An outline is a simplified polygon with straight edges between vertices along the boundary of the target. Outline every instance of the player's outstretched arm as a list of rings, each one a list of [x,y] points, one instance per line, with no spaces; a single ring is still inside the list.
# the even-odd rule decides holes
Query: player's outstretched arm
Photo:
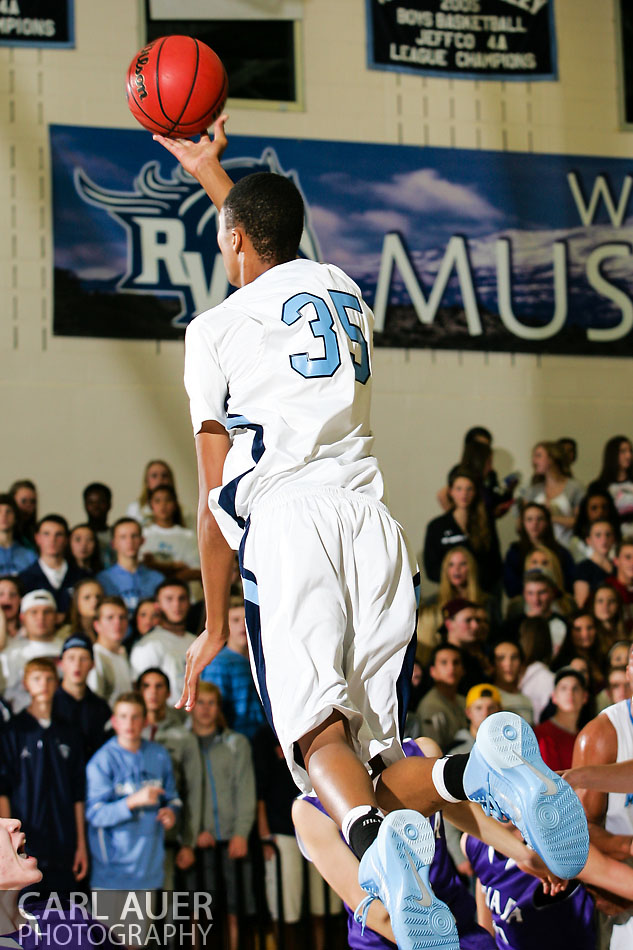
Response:
[[[614,728],[607,716],[600,715],[588,723],[581,731],[575,741],[572,767],[576,768],[597,765],[609,765],[616,762],[618,749],[617,736]],[[620,861],[630,856],[633,839],[631,835],[614,834],[603,828],[607,805],[607,794],[601,791],[578,787],[578,795],[586,814],[591,842],[603,852]]]
[[[183,138],[173,139],[156,134],[152,137],[170,152],[180,163],[185,170],[198,180],[218,210],[220,210],[228,193],[234,184],[220,163],[228,142],[224,126],[229,116],[223,114],[214,123],[212,140],[208,134],[203,134],[198,141]]]
[[[343,841],[334,821],[306,801],[297,798],[292,805],[292,818],[300,841],[315,866],[323,877],[344,902],[351,908],[355,908],[368,895],[358,884],[359,861]],[[389,916],[383,904],[378,900],[374,900],[370,905],[367,917],[366,926],[395,944],[395,939],[391,926]]]
[[[598,765],[585,765],[576,767],[561,773],[563,778],[574,788],[589,789],[605,793],[619,793],[626,794],[633,793],[633,759],[617,763]]]
[[[187,651],[183,692],[175,707],[192,709],[196,701],[199,677],[203,670],[217,655],[228,639],[228,628],[227,624],[230,584],[234,555],[208,506],[209,491],[222,483],[223,466],[230,446],[229,434],[218,422],[205,422],[195,438],[199,481],[198,541],[206,610],[206,628],[191,645]]]

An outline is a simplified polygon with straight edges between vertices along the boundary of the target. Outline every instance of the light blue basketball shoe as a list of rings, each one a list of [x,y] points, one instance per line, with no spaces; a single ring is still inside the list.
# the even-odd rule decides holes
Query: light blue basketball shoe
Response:
[[[368,892],[368,896],[356,910],[356,919],[364,925],[369,902],[374,899],[379,898],[388,912],[399,950],[459,950],[459,941],[455,921],[448,907],[435,896],[429,883],[429,866],[435,853],[435,838],[428,820],[413,810],[398,810],[389,814],[381,824],[377,838],[363,856],[359,869],[359,882],[361,887]]]
[[[587,860],[589,845],[587,822],[581,803],[572,788],[543,762],[534,732],[525,720],[512,712],[500,712],[490,716],[481,724],[464,773],[464,790],[470,800],[480,803],[486,812],[498,818],[508,818],[520,831],[529,847],[536,851],[553,873],[564,879],[571,879],[581,871]]]

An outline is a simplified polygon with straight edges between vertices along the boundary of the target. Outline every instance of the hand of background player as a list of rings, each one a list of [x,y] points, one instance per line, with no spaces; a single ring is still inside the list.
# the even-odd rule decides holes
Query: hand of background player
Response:
[[[80,844],[77,848],[74,857],[73,868],[72,868],[75,879],[79,881],[85,878],[88,870],[88,859],[87,850],[85,844]]]
[[[544,893],[548,893],[552,896],[566,889],[568,881],[562,879],[553,874],[536,852],[529,851],[526,847],[526,860],[516,863],[520,870],[538,878],[542,881]]]
[[[194,707],[197,697],[198,683],[200,675],[205,668],[217,655],[226,643],[227,631],[222,631],[220,635],[212,634],[206,628],[190,646],[186,653],[186,666],[183,690],[180,698],[174,708],[185,708],[188,712]]]
[[[199,180],[206,166],[210,163],[219,163],[228,143],[224,127],[228,114],[222,114],[213,125],[213,140],[206,134],[202,134],[198,141],[181,138],[174,139],[155,134],[152,138],[165,147],[180,163],[186,171]]]
[[[237,859],[246,857],[248,849],[247,839],[239,835],[235,835],[229,840],[228,851],[228,857],[232,859]]]

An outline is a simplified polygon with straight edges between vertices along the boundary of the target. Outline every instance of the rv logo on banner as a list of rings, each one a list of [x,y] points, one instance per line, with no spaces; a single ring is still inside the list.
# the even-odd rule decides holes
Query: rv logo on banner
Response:
[[[127,233],[127,270],[117,284],[117,290],[122,293],[177,298],[180,302],[179,312],[171,319],[172,326],[184,328],[195,315],[222,302],[230,290],[216,241],[217,211],[200,185],[178,165],[169,179],[162,178],[158,161],[150,161],[143,166],[135,180],[133,192],[115,191],[95,184],[81,167],[75,169],[74,180],[78,195],[86,202],[101,209],[122,226]],[[253,172],[269,172],[285,174],[273,149],[266,149],[258,159],[247,157],[230,160],[223,164],[234,181]],[[302,255],[315,260],[319,258],[317,238],[307,222],[300,248]],[[288,173],[297,186],[296,174]]]

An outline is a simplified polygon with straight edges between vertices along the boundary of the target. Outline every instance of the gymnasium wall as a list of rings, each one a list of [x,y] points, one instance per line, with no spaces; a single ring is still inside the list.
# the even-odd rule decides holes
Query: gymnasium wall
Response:
[[[132,0],[75,0],[76,42],[75,50],[0,49],[0,284],[2,288],[0,332],[2,431],[0,486],[18,477],[32,477],[41,488],[41,510],[60,509],[76,520],[82,515],[80,489],[93,478],[108,482],[115,492],[114,514],[118,516],[138,493],[142,467],[151,456],[171,461],[186,509],[192,511],[196,502],[195,458],[182,380],[183,344],[60,338],[52,336],[52,269],[51,194],[47,128],[48,123],[134,127],[123,92],[125,68],[141,41],[139,6]],[[560,81],[535,83],[429,79],[366,69],[365,3],[361,0],[305,0],[303,21],[305,112],[230,108],[233,133],[408,144],[627,157],[633,150],[633,134],[619,131],[614,0],[555,0]],[[585,482],[596,474],[604,439],[620,431],[633,436],[630,363],[624,359],[376,349],[374,364],[374,424],[377,451],[387,476],[391,506],[418,548],[426,521],[437,513],[434,496],[449,466],[457,459],[464,429],[478,422],[490,427],[495,435],[497,469],[502,474],[518,468],[528,476],[531,445],[539,439],[571,435],[581,442],[576,475]],[[509,539],[513,526],[506,517],[502,533]]]

